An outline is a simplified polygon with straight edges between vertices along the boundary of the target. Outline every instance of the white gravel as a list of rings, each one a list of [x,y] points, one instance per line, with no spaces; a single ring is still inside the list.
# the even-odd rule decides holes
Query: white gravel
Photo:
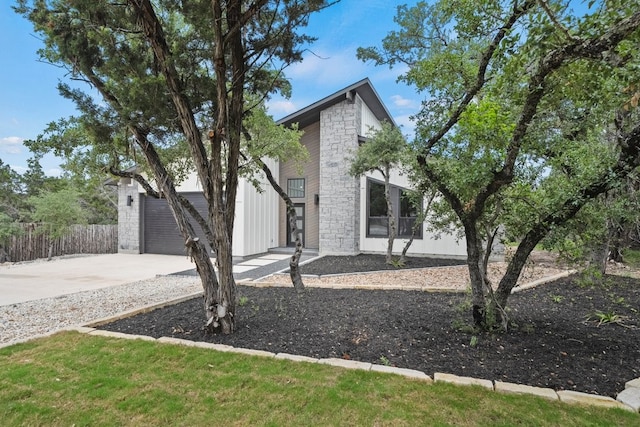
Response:
[[[160,303],[186,295],[195,293],[202,290],[199,278],[182,276],[160,276],[152,279],[116,286],[16,304],[0,306],[0,347],[22,341],[32,337],[51,333],[65,328],[83,325],[95,320],[111,316],[137,308]]]

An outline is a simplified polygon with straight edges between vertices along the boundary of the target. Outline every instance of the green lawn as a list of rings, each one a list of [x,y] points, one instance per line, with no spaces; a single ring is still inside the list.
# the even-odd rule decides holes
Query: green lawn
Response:
[[[640,416],[627,411],[572,406],[528,396],[505,395],[474,387],[458,387],[442,383],[430,384],[394,375],[343,369],[317,364],[299,363],[142,341],[123,340],[93,336],[72,332],[66,332],[0,350],[0,422],[3,426],[42,425],[50,426],[117,425],[251,426],[256,425],[331,426],[335,425],[364,426],[402,425],[511,426],[516,425],[609,426],[640,425]]]

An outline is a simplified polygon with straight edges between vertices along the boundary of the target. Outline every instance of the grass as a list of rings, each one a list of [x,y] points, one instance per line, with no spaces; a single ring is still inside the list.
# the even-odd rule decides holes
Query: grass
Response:
[[[638,425],[638,415],[621,410],[571,406],[534,397],[499,394],[475,387],[460,387],[438,383],[431,385],[394,375],[343,369],[317,364],[299,363],[142,341],[130,341],[65,332],[45,338],[0,349],[0,415],[3,426],[34,425],[56,426],[61,425],[144,425],[222,425],[237,426],[254,425],[277,426],[291,425],[320,426],[347,425],[446,425],[469,426],[545,425],[582,426]]]

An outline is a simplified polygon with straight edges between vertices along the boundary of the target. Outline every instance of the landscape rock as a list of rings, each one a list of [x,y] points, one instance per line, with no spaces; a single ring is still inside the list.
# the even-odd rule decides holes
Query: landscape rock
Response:
[[[633,387],[627,388],[618,394],[616,400],[630,407],[636,412],[640,412],[640,388]]]
[[[532,395],[540,397],[551,400],[558,400],[559,398],[555,390],[548,388],[535,387],[527,385],[517,384],[506,382],[499,381],[495,381],[495,391],[504,393],[515,394],[525,394]]]
[[[591,405],[612,408],[619,408],[627,410],[631,410],[630,407],[609,397],[567,390],[562,390],[557,392],[559,397],[562,402],[570,404],[578,404]]]
[[[494,389],[493,382],[489,380],[484,379],[480,379],[469,377],[459,376],[451,374],[437,372],[434,375],[434,382],[445,382],[454,384],[459,385],[470,386],[475,385],[483,387],[492,390]]]

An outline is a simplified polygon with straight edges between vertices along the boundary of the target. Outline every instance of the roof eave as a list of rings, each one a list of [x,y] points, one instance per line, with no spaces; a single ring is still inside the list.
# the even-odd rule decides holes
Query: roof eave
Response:
[[[344,100],[353,99],[354,92],[359,95],[371,110],[378,120],[383,121],[388,121],[396,127],[396,124],[386,107],[382,102],[377,92],[373,87],[369,79],[365,78],[322,99],[277,121],[277,124],[282,124],[286,126],[290,126],[294,123],[298,123],[301,129],[319,120],[320,112]]]

